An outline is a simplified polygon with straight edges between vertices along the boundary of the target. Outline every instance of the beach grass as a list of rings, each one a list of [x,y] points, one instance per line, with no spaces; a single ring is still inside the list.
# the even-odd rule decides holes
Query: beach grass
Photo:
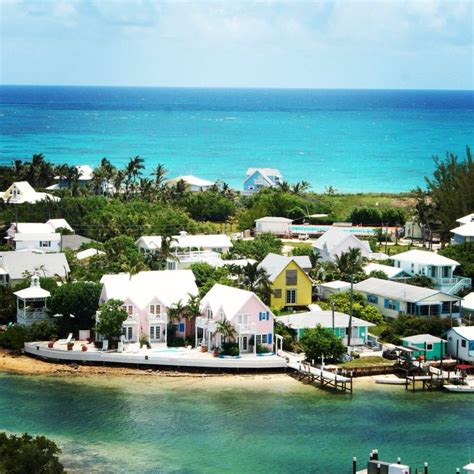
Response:
[[[367,357],[363,357],[341,364],[340,367],[347,368],[355,368],[368,367],[376,365],[386,366],[393,365],[393,361],[391,361],[379,356],[369,356]]]

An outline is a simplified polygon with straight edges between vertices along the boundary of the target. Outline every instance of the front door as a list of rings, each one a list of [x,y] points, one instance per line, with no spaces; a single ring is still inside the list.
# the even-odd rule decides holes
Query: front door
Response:
[[[248,352],[249,350],[249,340],[248,336],[242,336],[242,340],[241,347],[242,352]]]

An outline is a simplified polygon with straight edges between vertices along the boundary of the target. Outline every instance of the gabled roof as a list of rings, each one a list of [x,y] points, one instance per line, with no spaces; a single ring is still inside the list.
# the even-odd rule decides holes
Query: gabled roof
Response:
[[[92,248],[91,248],[81,251],[76,254],[76,258],[79,260],[83,260],[97,255],[105,255],[105,252]]]
[[[79,173],[79,180],[82,181],[89,181],[92,179],[93,175],[93,169],[91,166],[87,165],[76,165],[75,167]],[[55,176],[54,179],[59,181],[60,177],[61,176]],[[47,189],[58,189],[56,188],[52,187],[56,185],[52,185]]]
[[[409,302],[418,302],[437,295],[443,296],[443,300],[448,301],[457,301],[462,298],[435,290],[397,282],[375,278],[370,278],[354,285],[354,290],[385,297],[393,300]]]
[[[68,263],[64,253],[40,253],[32,251],[9,251],[7,252],[0,252],[0,268],[3,268],[9,275],[11,280],[15,280],[23,278],[23,274],[27,272],[31,273],[38,272],[40,276],[53,277],[57,275],[64,277],[70,272]]]
[[[313,248],[321,250],[326,247],[330,255],[334,250],[341,246],[341,244],[348,242],[348,246],[352,248],[361,248],[370,253],[371,251],[369,241],[362,241],[352,234],[347,232],[340,228],[336,227],[333,227],[329,229],[312,244]]]
[[[450,231],[451,232],[457,235],[459,235],[465,237],[470,237],[474,236],[474,222],[469,222],[469,223],[461,225],[461,226],[455,228]]]
[[[210,308],[215,316],[222,310],[224,313],[227,319],[232,319],[243,307],[247,302],[253,298],[256,298],[267,311],[268,309],[258,296],[252,292],[245,290],[216,283],[203,298],[201,302],[201,308],[203,309]]]
[[[159,299],[162,303],[168,307],[180,301],[184,304],[188,301],[189,294],[196,295],[199,293],[195,281],[194,273],[190,270],[163,270],[161,271],[143,271],[131,276],[127,273],[113,274],[104,275],[100,281],[103,285],[103,295],[110,299],[118,299],[123,301],[129,299],[136,306],[143,309],[155,298]]]
[[[454,332],[456,333],[460,336],[470,341],[474,341],[474,326],[464,326],[462,327],[453,327],[449,330]]]
[[[308,256],[300,256],[292,257],[284,256],[272,253],[269,253],[261,262],[257,267],[265,269],[269,276],[269,279],[272,283],[281,273],[292,261],[296,263],[298,267],[302,270],[311,268],[311,262]]]
[[[186,175],[184,176],[179,176],[171,179],[167,181],[167,184],[170,185],[176,184],[179,181],[183,180],[186,184],[191,186],[206,187],[213,186],[214,182],[203,179],[200,178],[192,175]]]
[[[22,181],[20,182],[15,182],[4,192],[0,192],[0,198],[11,203],[34,203],[45,200],[49,199],[55,201],[60,201],[60,198],[57,197],[50,194],[35,191],[33,187],[26,181]],[[20,195],[18,195],[14,198],[7,198],[6,193],[13,187],[20,191]]]
[[[471,213],[456,220],[456,222],[460,223],[461,224],[467,224],[473,221],[474,221],[474,213]]]
[[[339,280],[335,280],[337,281],[328,282],[324,282],[319,285],[319,286],[323,288],[338,289],[345,289],[350,288],[351,284],[351,283]]]
[[[396,267],[381,264],[373,263],[368,263],[364,268],[364,273],[368,275],[373,271],[381,271],[385,273],[389,279],[394,278],[401,274],[406,273],[403,269]]]
[[[310,311],[312,312],[296,313],[279,317],[275,319],[294,329],[300,329],[315,328],[318,324],[325,328],[332,328],[332,324],[333,318],[332,311]],[[341,328],[349,328],[349,315],[339,312],[334,312],[334,327]],[[353,316],[352,321],[352,326],[355,327],[363,326],[368,327],[375,326],[374,324]]]
[[[58,219],[50,219],[45,223],[48,225],[53,229],[56,230],[60,228],[65,228],[71,231],[73,231],[72,227],[69,224],[65,219],[60,218]]]
[[[248,168],[246,173],[246,177],[249,177],[257,171],[261,173],[264,177],[275,176],[281,178],[282,178],[282,175],[278,169],[270,168]]]
[[[294,220],[283,217],[275,217],[270,216],[266,217],[263,217],[258,219],[257,218],[255,222],[274,223],[292,223],[293,221]]]
[[[474,292],[471,292],[463,298],[462,303],[462,307],[465,309],[469,310],[474,311]]]
[[[71,234],[69,235],[63,235],[61,245],[62,245],[62,249],[66,249],[68,248],[75,251],[79,249],[82,244],[87,243],[93,242],[93,240],[91,239],[78,234]]]
[[[444,340],[438,337],[430,335],[431,334],[420,334],[411,336],[405,337],[400,340],[412,343],[432,343],[445,342]]]
[[[432,265],[454,265],[458,266],[459,262],[456,261],[435,253],[433,252],[418,250],[412,250],[389,257],[391,260],[396,261],[421,264]]]
[[[161,247],[162,237],[160,236],[141,236],[135,243],[136,245],[143,244],[144,247],[151,250],[160,249]]]
[[[54,233],[48,232],[50,233],[16,233],[13,239],[16,242],[25,242],[46,241],[50,241],[59,242],[61,238],[61,234],[52,232]]]
[[[177,236],[173,236],[173,239],[170,244],[172,248],[221,248],[232,247],[233,245],[229,237],[225,234],[201,234],[191,235],[184,232]],[[142,243],[148,249],[152,250],[161,248],[162,238],[161,236],[141,236],[136,242],[136,244]]]
[[[47,223],[28,223],[18,222],[16,225],[16,234],[38,234],[55,233],[53,227]]]

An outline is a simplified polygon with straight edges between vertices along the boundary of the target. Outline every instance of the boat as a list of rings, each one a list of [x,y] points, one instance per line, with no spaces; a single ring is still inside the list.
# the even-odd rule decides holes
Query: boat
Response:
[[[405,385],[407,380],[396,377],[378,377],[376,378],[375,379],[375,383],[379,384],[400,385]]]
[[[463,384],[458,385],[454,385],[448,384],[449,385],[444,385],[444,388],[451,392],[464,393],[474,393],[474,385],[461,385]]]

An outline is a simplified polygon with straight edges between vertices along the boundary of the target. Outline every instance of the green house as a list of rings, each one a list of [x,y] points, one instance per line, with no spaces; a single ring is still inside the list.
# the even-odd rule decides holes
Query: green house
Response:
[[[446,358],[446,351],[447,341],[429,334],[421,334],[402,338],[403,347],[418,348],[421,350],[412,352],[414,357],[424,356],[426,360],[439,360],[442,358]]]

